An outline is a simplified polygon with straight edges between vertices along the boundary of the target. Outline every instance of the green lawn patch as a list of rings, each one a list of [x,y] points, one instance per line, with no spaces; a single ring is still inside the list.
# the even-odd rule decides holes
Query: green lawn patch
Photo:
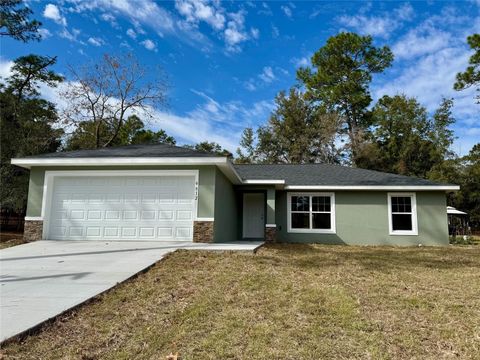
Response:
[[[480,353],[480,247],[410,248],[357,247],[309,245],[272,245],[261,248],[256,254],[179,251],[170,255],[147,272],[101,296],[96,300],[46,326],[42,331],[19,342],[7,344],[2,351],[8,358],[17,359],[165,359],[168,354],[178,352],[182,359],[312,359],[325,358],[346,359],[477,358]]]

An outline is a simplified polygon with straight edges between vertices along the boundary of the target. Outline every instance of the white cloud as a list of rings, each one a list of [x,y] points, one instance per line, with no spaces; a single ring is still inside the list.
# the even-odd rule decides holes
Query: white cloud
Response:
[[[227,49],[230,51],[240,51],[240,48],[236,45],[241,42],[246,41],[247,37],[243,32],[239,31],[237,27],[229,25],[227,29],[225,31],[225,39],[228,45]]]
[[[156,111],[154,115],[154,120],[151,124],[153,128],[158,129],[162,128],[168,133],[174,136],[179,143],[196,143],[207,140],[216,142],[233,153],[239,145],[240,138],[244,128],[266,120],[274,107],[273,102],[264,100],[255,102],[251,104],[247,104],[237,101],[229,101],[224,103],[220,103],[202,93],[198,92],[198,95],[206,101],[198,105],[192,110],[183,115],[160,111]]]
[[[86,41],[89,43],[97,47],[104,45],[105,43],[101,38],[95,37],[91,37]]]
[[[343,25],[353,29],[363,34],[388,38],[393,31],[398,27],[398,23],[396,19],[385,17],[369,17],[362,15],[358,15],[352,16],[344,15],[339,18],[339,22]]]
[[[105,13],[101,15],[101,18],[105,21],[109,23],[113,28],[120,29],[120,27],[116,20],[115,16],[112,16],[114,15],[107,13]]]
[[[271,9],[267,3],[266,2],[262,2],[260,10],[258,10],[258,14],[260,15],[271,16],[273,15],[273,13]]]
[[[45,7],[43,14],[44,17],[52,20],[61,25],[66,26],[67,24],[66,18],[62,15],[61,14],[59,9],[56,5],[52,4],[47,4]]]
[[[129,51],[133,49],[132,48],[128,42],[124,41],[123,40],[120,44],[120,46],[128,49]]]
[[[247,106],[243,103],[239,101],[231,101],[220,103],[204,93],[196,90],[191,90],[196,94],[206,101],[196,106],[193,110],[187,112],[185,116],[175,118],[178,123],[171,123],[164,118],[159,120],[159,127],[163,128],[182,139],[191,142],[197,142],[206,140],[215,141],[219,143],[230,151],[234,151],[238,145],[242,131],[247,126],[251,126],[256,123],[265,121],[274,107],[273,102],[264,100],[255,102]],[[190,131],[193,127],[197,130],[194,132]]]
[[[176,0],[175,6],[181,15],[185,16],[187,21],[193,23],[197,24],[202,21],[205,22],[215,29],[220,30],[224,28],[225,23],[226,19],[224,14],[224,10],[220,7],[220,3],[215,2],[209,3],[205,1],[193,0]]]
[[[413,18],[414,11],[410,4],[405,4],[390,12],[385,12],[376,16],[372,16],[366,15],[362,12],[353,16],[347,15],[340,16],[337,20],[341,24],[362,34],[375,36],[385,38],[389,38],[393,32],[402,26],[404,22],[409,21]]]
[[[42,39],[46,39],[52,36],[51,32],[48,29],[44,28],[40,28],[39,30],[38,28],[38,33],[39,33]]]
[[[136,39],[137,35],[135,31],[133,29],[129,28],[126,32],[126,33],[130,38],[135,39]]]
[[[255,91],[257,88],[253,79],[249,79],[244,83],[244,87],[249,91]]]
[[[274,73],[273,74],[273,69],[269,66],[263,68],[263,72],[259,75],[259,77],[262,81],[266,83],[270,83],[276,79],[276,77]]]
[[[77,42],[83,44],[85,43],[77,38],[81,33],[81,31],[79,29],[73,28],[71,32],[66,28],[64,28],[59,34],[59,36],[73,42]]]
[[[245,30],[245,19],[246,11],[242,10],[235,12],[227,12],[218,1],[184,0],[176,0],[175,7],[180,14],[185,18],[185,22],[178,23],[186,29],[197,28],[201,22],[208,24],[213,30],[222,36],[225,41],[227,52],[237,52],[241,51],[240,44],[250,39],[258,39],[260,31],[256,28],[251,28],[249,32]]]
[[[289,75],[288,71],[280,67],[276,67],[275,70],[270,66],[266,66],[262,68],[262,72],[255,76],[243,82],[243,87],[249,91],[255,91],[260,88],[266,87],[267,86],[276,80],[278,80],[278,74],[285,76]]]
[[[305,67],[310,65],[310,60],[311,56],[303,56],[305,57],[297,58],[295,57],[291,59],[291,61],[295,66],[296,67]]]
[[[278,38],[280,34],[279,28],[274,25],[272,25],[272,37],[274,38]]]
[[[145,40],[140,42],[145,48],[152,51],[156,51],[156,45],[152,40],[148,39]]]
[[[415,13],[413,7],[408,3],[406,3],[394,10],[393,14],[400,19],[404,21],[409,21],[413,19],[415,15]]]
[[[149,26],[159,33],[170,33],[174,34],[176,30],[175,21],[171,13],[158,5],[153,0],[139,0],[135,1],[123,0],[116,1],[110,0],[94,0],[90,1],[78,0],[69,0],[76,5],[74,11],[80,12],[87,11],[96,11],[100,10],[107,14],[120,14],[128,18],[132,23],[143,24]]]
[[[445,47],[449,44],[452,37],[450,33],[437,29],[439,28],[428,26],[420,26],[422,27],[415,28],[411,30],[397,42],[393,45],[392,50],[396,59],[410,59],[437,51]]]
[[[218,0],[177,0],[174,7],[174,11],[167,10],[154,0],[95,0],[88,1],[80,0],[63,0],[75,4],[71,11],[80,12],[90,11],[95,12],[99,11],[116,16],[120,15],[126,18],[133,24],[136,34],[141,34],[143,27],[149,27],[162,37],[166,35],[174,36],[182,41],[203,51],[210,51],[214,44],[200,29],[200,24],[204,23],[212,28],[215,35],[223,39],[228,52],[241,52],[241,44],[248,40],[255,39],[260,33],[255,29],[245,30],[244,17],[247,11],[243,10],[236,12],[227,12]]]
[[[283,5],[282,4],[281,9],[287,17],[291,18],[293,14],[292,15],[292,10],[289,6],[285,5]]]
[[[5,60],[1,58],[0,59],[0,78],[4,79],[10,76],[11,74],[11,69],[14,64],[14,62],[13,61]]]
[[[230,19],[227,24],[227,28],[225,30],[224,35],[228,51],[235,52],[241,51],[239,44],[245,41],[249,38],[247,34],[244,29],[245,17],[245,11],[240,11],[236,13],[228,13]]]
[[[442,96],[447,96],[458,97],[462,95],[453,90],[453,85],[456,73],[463,70],[466,66],[468,62],[468,53],[462,49],[458,48],[445,48],[424,56],[412,62],[410,66],[403,67],[402,72],[395,78],[390,80],[376,91],[377,97],[384,93],[391,95],[403,92],[410,96],[417,97],[429,110],[433,110],[439,103]]]

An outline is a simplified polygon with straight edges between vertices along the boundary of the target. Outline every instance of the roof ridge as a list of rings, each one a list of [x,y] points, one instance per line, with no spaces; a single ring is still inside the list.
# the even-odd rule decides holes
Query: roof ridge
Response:
[[[285,164],[289,167],[299,166],[301,167],[306,166],[308,167],[315,166],[319,168],[323,167],[327,167],[341,169],[347,171],[356,173],[360,176],[372,176],[376,175],[381,176],[389,176],[390,179],[395,178],[399,180],[407,180],[412,181],[416,180],[424,183],[428,183],[432,185],[453,185],[448,183],[436,181],[416,176],[398,174],[376,170],[367,169],[338,164],[324,163],[291,164],[287,164],[283,163],[284,164],[233,164],[237,166],[241,172],[240,168],[247,169],[250,167],[262,167],[262,166],[270,168],[281,167],[286,168]],[[329,171],[337,171],[333,169]],[[325,169],[326,173],[329,170]]]
[[[85,149],[78,149],[66,151],[58,151],[51,153],[46,153],[28,156],[24,158],[51,157],[86,157],[91,156],[96,157],[95,154],[101,155],[103,158],[111,153],[111,157],[119,156],[117,152],[122,152],[124,153],[123,157],[141,157],[146,155],[137,155],[134,153],[144,152],[163,153],[169,153],[173,156],[185,153],[189,153],[193,156],[199,156],[222,157],[224,156],[211,152],[209,152],[188,147],[173,145],[165,143],[149,143],[145,144],[133,144]]]

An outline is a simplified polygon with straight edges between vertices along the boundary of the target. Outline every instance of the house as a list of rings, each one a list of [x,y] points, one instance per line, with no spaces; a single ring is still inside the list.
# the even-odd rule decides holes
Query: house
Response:
[[[30,178],[25,233],[26,239],[79,240],[170,240],[204,242],[224,242],[238,240],[264,239],[268,241],[339,244],[386,245],[448,245],[448,231],[445,193],[459,189],[457,185],[441,184],[417,178],[328,164],[280,165],[235,165],[226,157],[163,144],[157,145],[137,145],[56,153],[13,159],[12,163],[30,170]]]

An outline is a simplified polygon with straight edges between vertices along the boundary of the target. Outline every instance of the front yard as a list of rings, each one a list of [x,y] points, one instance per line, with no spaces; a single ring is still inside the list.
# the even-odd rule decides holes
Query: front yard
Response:
[[[13,246],[19,245],[25,243],[23,239],[23,233],[21,232],[4,232],[0,231],[0,249],[7,248]]]
[[[180,251],[170,255],[147,272],[107,293],[95,301],[61,318],[19,343],[8,343],[1,352],[9,359],[48,359],[57,358],[80,359],[125,359],[140,358],[165,359],[168,354],[178,352],[182,359],[273,359],[362,358],[366,359],[457,358],[480,358],[480,247],[418,248],[386,248],[298,245],[272,245],[259,250],[257,254]]]

